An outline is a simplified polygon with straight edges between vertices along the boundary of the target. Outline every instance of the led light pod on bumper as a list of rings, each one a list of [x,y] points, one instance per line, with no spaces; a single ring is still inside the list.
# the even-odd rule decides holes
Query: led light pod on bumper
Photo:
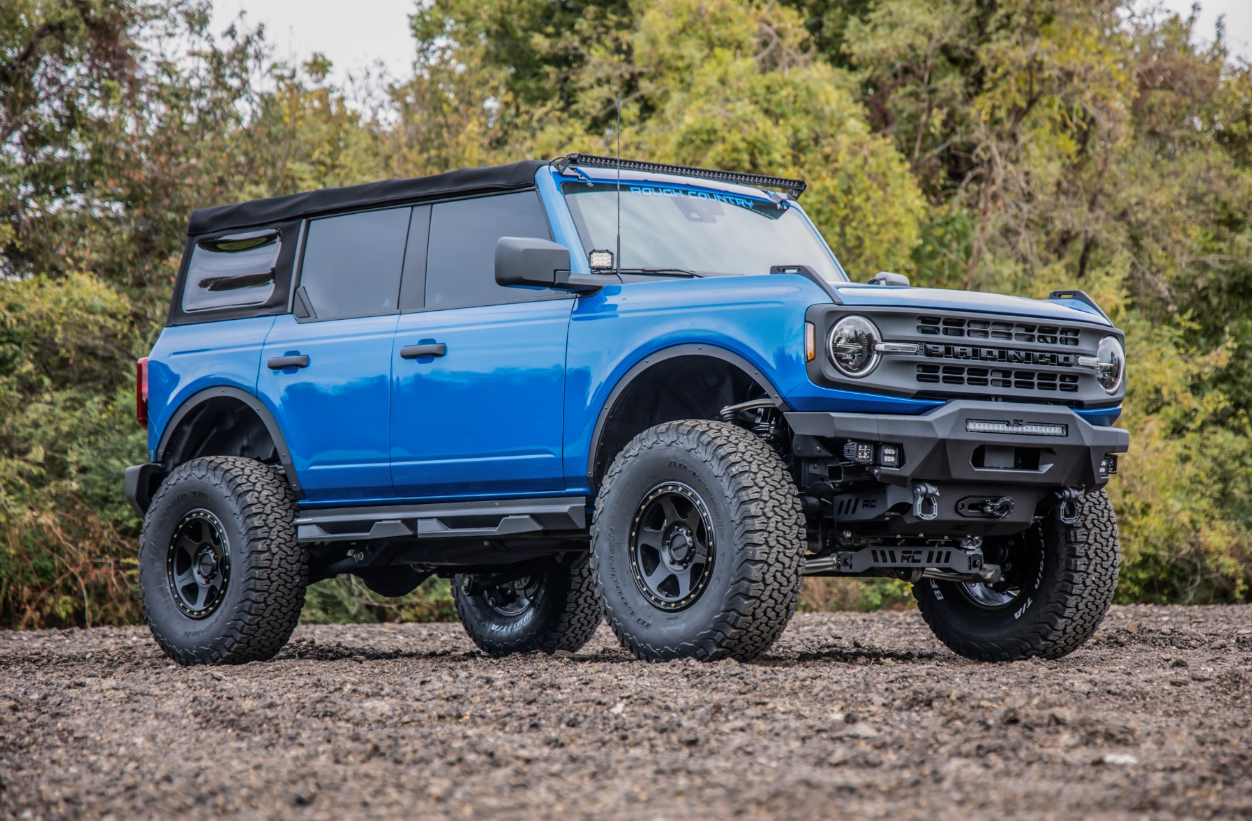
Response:
[[[841,374],[853,378],[861,378],[871,373],[878,364],[881,357],[877,348],[882,339],[882,335],[876,325],[864,317],[853,315],[840,319],[832,328],[828,340],[828,347],[832,362]]]

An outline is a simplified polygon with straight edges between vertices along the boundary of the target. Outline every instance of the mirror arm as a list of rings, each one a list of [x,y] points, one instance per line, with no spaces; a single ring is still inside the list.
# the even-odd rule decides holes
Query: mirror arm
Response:
[[[598,292],[608,283],[603,275],[572,273],[565,271],[557,271],[553,287],[558,289],[571,291],[580,294],[592,294]]]

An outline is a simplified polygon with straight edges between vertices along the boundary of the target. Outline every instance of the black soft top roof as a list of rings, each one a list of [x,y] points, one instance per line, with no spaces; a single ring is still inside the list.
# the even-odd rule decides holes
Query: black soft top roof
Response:
[[[420,178],[394,179],[346,187],[326,189],[195,210],[190,219],[188,234],[193,236],[233,229],[252,227],[342,210],[460,194],[470,194],[524,188],[534,185],[536,171],[547,163],[541,161],[525,161],[494,167],[464,169]]]

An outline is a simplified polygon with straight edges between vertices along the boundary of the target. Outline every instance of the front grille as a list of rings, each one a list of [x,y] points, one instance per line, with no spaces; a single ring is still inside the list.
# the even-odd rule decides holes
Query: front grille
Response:
[[[922,315],[917,318],[917,332],[922,335],[1016,342],[1044,345],[1055,345],[1077,347],[1080,343],[1079,329],[1053,325],[947,316]]]
[[[916,368],[916,379],[917,383],[1027,390],[1076,393],[1079,388],[1078,375],[1039,371],[941,365],[918,364]]]
[[[917,364],[915,378],[920,384],[1053,393],[1079,393],[1077,365],[1081,335],[1079,328],[1009,320],[958,316],[919,315],[916,319],[916,332],[923,337],[935,340],[922,343],[922,352],[927,359],[974,361],[967,365],[947,364]],[[1028,369],[1022,366],[1040,366],[1059,370]],[[1009,343],[1013,347],[1000,347],[994,343]],[[984,340],[992,345],[976,344]]]
[[[928,358],[959,360],[975,360],[987,365],[996,364],[1005,364],[1013,366],[1034,365],[1069,368],[1078,365],[1078,352],[1066,353],[1013,348],[1009,349],[983,346],[922,343],[922,353]]]
[[[1063,405],[1073,407],[1103,407],[1118,402],[1122,395],[1110,396],[1099,386],[1094,368],[1078,365],[1081,358],[1095,356],[1101,338],[1119,333],[1106,325],[1075,319],[940,309],[931,306],[853,309],[846,306],[813,307],[808,314],[824,340],[837,320],[851,313],[863,313],[877,325],[883,341],[894,345],[882,353],[878,366],[864,378],[852,380],[839,373],[828,356],[815,359],[807,368],[816,384],[871,393],[876,392],[922,399],[968,399]]]

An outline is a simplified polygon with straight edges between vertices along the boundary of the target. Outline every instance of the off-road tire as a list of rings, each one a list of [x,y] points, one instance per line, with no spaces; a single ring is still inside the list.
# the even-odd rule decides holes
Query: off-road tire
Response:
[[[538,590],[525,611],[513,616],[504,615],[492,608],[482,595],[466,593],[467,577],[459,574],[453,577],[452,584],[455,609],[467,634],[482,651],[495,658],[518,653],[540,652],[553,654],[559,651],[571,653],[578,651],[591,639],[600,624],[601,614],[586,554],[566,555],[543,571]]]
[[[1055,511],[1024,535],[1032,541],[1038,558],[1014,602],[998,610],[987,610],[974,603],[958,583],[924,579],[912,588],[921,614],[936,636],[955,653],[979,661],[1009,661],[1037,657],[1055,659],[1073,652],[1096,631],[1111,603],[1117,582],[1119,562],[1119,541],[1117,523],[1106,492],[1102,490],[1081,497],[1077,521],[1065,525]]]
[[[305,553],[295,537],[296,500],[288,482],[274,468],[252,459],[216,456],[192,460],[177,467],[157,491],[144,519],[139,560],[139,582],[145,618],[157,642],[170,658],[182,665],[243,663],[271,658],[286,644],[298,621],[303,604],[308,575]],[[167,558],[171,537],[187,513],[197,509],[207,510],[221,522],[228,546],[231,573],[219,606],[210,616],[198,620],[187,617],[178,607],[167,572]]]
[[[796,488],[781,458],[757,436],[734,425],[716,421],[688,420],[660,424],[639,434],[617,455],[602,482],[593,520],[591,563],[607,622],[624,647],[641,660],[660,661],[682,658],[752,660],[768,649],[782,633],[795,610],[802,584],[805,524]],[[711,574],[699,597],[686,608],[671,612],[654,606],[633,576],[631,561],[632,527],[646,493],[666,482],[681,482],[695,492],[704,503],[715,533]]]

